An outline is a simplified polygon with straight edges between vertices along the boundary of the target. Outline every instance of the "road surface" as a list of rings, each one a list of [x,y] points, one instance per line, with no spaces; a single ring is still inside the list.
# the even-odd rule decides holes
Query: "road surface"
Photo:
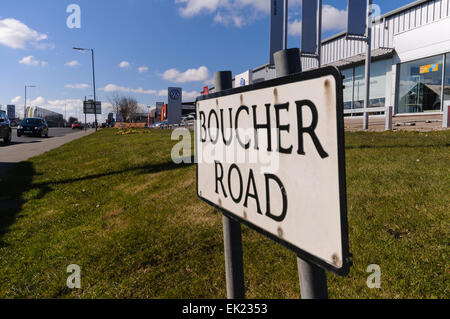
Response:
[[[49,138],[29,137],[26,136],[18,137],[15,129],[13,129],[13,134],[12,143],[9,145],[0,145],[0,177],[4,177],[8,169],[9,169],[17,163],[28,160],[28,159],[39,155],[61,146],[72,141],[88,135],[94,132],[93,128],[87,131],[74,130],[66,128],[49,128]]]

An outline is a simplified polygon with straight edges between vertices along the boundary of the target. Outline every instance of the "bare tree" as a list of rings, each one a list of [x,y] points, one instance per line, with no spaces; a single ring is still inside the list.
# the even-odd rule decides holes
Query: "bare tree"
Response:
[[[73,116],[69,117],[68,123],[71,125],[75,122],[78,122],[78,118],[72,117]]]
[[[113,113],[120,114],[120,100],[121,98],[118,92],[113,92],[109,98],[108,96],[108,101],[111,103],[112,107],[112,109]]]
[[[117,92],[113,92],[111,96],[108,99],[112,106],[113,110],[116,114],[120,114],[123,120],[127,122],[132,122],[136,120],[136,116],[139,110],[139,106],[137,101],[134,97],[128,96],[122,96]]]
[[[130,122],[132,122],[136,121],[138,111],[139,107],[138,103],[136,99],[132,97],[128,97],[124,98],[124,103],[126,103],[128,110],[128,118]]]

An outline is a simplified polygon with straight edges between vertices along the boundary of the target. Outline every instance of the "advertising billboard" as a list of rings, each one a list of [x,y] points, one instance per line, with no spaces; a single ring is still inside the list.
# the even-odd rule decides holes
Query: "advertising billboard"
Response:
[[[168,124],[171,125],[176,124],[180,124],[181,122],[182,106],[182,88],[176,87],[169,87],[168,90],[168,103],[167,112]]]
[[[15,114],[15,105],[7,105],[7,115],[9,120],[15,120],[16,115]]]

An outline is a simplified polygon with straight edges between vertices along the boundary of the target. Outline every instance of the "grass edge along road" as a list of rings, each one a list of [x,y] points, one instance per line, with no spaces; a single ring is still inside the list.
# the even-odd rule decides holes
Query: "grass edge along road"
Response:
[[[177,142],[170,140],[171,132],[138,130],[128,135],[117,134],[117,130],[104,130],[19,164],[0,184],[0,298],[226,298],[221,215],[198,199],[195,190],[195,165],[173,165],[170,156],[171,147]],[[354,264],[348,277],[342,278],[328,273],[329,298],[449,298],[449,268],[448,263],[450,183],[450,131],[422,133],[412,132],[346,133],[347,180],[350,248]],[[294,254],[252,230],[243,226],[243,241],[246,294],[248,298],[299,298],[298,276]],[[78,264],[82,270],[81,289],[68,289],[66,267],[71,264]],[[381,266],[381,289],[369,289],[365,283],[369,274],[365,271],[371,263]]]

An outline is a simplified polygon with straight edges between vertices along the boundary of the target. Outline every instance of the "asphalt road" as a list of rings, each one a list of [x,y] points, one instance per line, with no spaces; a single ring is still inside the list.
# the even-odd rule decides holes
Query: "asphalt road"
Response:
[[[3,177],[9,169],[17,163],[28,160],[30,158],[42,154],[72,141],[90,134],[94,132],[94,130],[90,128],[87,132],[79,130],[73,130],[69,128],[51,128],[49,131],[49,137],[47,138],[33,137],[23,136],[19,138],[15,129],[13,131],[12,143],[9,145],[0,145],[0,177]]]
[[[33,136],[25,136],[17,137],[17,134],[16,129],[13,129],[13,136],[11,146],[13,145],[25,143],[33,143],[40,142],[46,138],[41,138]],[[70,134],[76,132],[69,128],[50,128],[49,131],[49,138],[60,137],[64,136],[68,134]],[[6,148],[8,147],[7,145]]]

